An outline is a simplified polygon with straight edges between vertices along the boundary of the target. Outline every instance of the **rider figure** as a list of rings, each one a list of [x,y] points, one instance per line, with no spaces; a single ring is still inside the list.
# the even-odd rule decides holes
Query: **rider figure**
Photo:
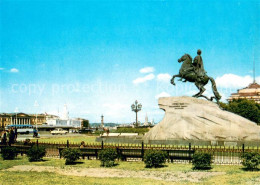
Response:
[[[200,82],[203,79],[206,73],[206,71],[204,69],[203,61],[201,56],[201,52],[202,53],[200,49],[198,49],[197,52],[198,55],[194,58],[193,63],[194,68],[195,66],[195,73],[196,73],[199,80]]]

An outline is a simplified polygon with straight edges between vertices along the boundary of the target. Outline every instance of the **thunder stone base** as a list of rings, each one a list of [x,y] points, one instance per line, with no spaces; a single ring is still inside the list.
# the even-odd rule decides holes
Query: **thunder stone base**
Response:
[[[154,140],[160,141],[167,140],[183,140],[221,142],[243,142],[247,141],[258,142],[260,141],[260,127],[256,125],[256,123],[250,121],[240,116],[227,111],[221,110],[218,105],[212,102],[203,99],[199,99],[191,97],[164,97],[159,99],[159,107],[165,111],[165,115],[162,121],[150,130],[143,138],[146,143],[149,143]],[[231,145],[235,145],[235,143],[231,143]]]

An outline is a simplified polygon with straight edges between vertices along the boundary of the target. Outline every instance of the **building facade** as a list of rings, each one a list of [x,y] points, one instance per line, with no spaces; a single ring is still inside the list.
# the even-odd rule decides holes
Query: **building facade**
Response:
[[[55,119],[51,118],[53,119],[47,119],[47,121],[46,119],[47,125],[56,127],[59,126],[63,127],[64,126],[69,126],[77,128],[81,128],[82,124],[82,120],[80,119],[68,119],[64,120],[66,119],[54,118]]]
[[[67,105],[65,103],[63,111],[60,116],[52,117],[47,117],[46,121],[47,125],[51,126],[55,126],[55,127],[59,126],[63,127],[64,126],[70,126],[76,128],[81,128],[82,126],[83,119],[77,118],[71,118],[69,117],[69,113]]]
[[[69,112],[67,108],[67,105],[64,105],[64,110],[62,114],[60,116],[48,114],[47,113],[43,114],[28,114],[20,112],[21,113],[0,113],[0,128],[4,128],[8,125],[47,125],[53,127],[63,126],[67,126],[77,128],[81,128],[83,123],[84,119],[78,118],[69,118]]]
[[[20,112],[21,113],[0,113],[0,128],[4,128],[8,125],[34,125],[38,124],[39,125],[46,124],[46,115],[44,114],[37,114],[39,115],[32,114],[28,114]]]
[[[251,84],[248,87],[241,89],[238,90],[237,93],[232,93],[230,97],[226,100],[231,101],[235,99],[246,99],[255,101],[255,102],[260,104],[260,85],[255,82]]]

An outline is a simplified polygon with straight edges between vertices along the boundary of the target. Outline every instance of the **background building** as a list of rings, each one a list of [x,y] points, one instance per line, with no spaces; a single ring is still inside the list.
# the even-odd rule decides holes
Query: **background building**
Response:
[[[251,84],[248,87],[241,89],[238,90],[237,93],[232,93],[230,97],[226,100],[231,101],[234,99],[240,99],[244,98],[246,99],[255,101],[255,102],[260,104],[260,85],[255,82]]]
[[[63,127],[64,126],[68,126],[76,128],[81,128],[83,120],[83,119],[78,118],[72,119],[69,118],[69,113],[66,103],[64,106],[64,109],[61,115],[61,116],[52,117],[48,117],[46,120],[46,122],[48,126],[52,126],[56,127],[59,126]]]
[[[28,114],[20,112],[21,113],[1,113],[0,116],[0,127],[3,128],[8,125],[28,125],[26,124],[36,125],[36,122],[38,126],[39,125],[46,124],[46,115],[44,114],[36,114],[38,115],[32,114]]]
[[[81,128],[83,124],[84,119],[78,118],[69,118],[69,113],[67,107],[67,105],[64,105],[64,110],[61,116],[46,114],[48,113],[42,114],[28,114],[20,112],[21,113],[0,113],[0,128],[4,128],[8,125],[35,125],[44,127],[48,126],[49,127],[61,127],[65,126],[66,127]]]

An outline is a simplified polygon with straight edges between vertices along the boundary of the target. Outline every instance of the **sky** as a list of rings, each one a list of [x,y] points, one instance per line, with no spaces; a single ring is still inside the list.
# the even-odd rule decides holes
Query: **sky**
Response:
[[[81,1],[68,1],[56,0],[36,1],[0,0],[0,112],[14,112],[17,108],[19,112],[32,113],[38,113],[61,114],[66,103],[71,117],[79,117],[88,119],[92,122],[100,122],[100,117],[103,113],[105,122],[130,123],[135,121],[135,113],[131,111],[131,105],[136,100],[142,104],[142,109],[138,114],[139,120],[144,122],[146,113],[150,121],[158,122],[163,118],[164,112],[158,108],[158,98],[165,96],[190,96],[198,92],[194,84],[181,82],[176,79],[176,86],[171,85],[169,81],[172,75],[178,74],[181,65],[177,61],[185,52],[195,58],[197,49],[201,49],[205,69],[208,75],[214,78],[224,102],[231,94],[253,82],[253,63],[255,63],[256,81],[260,83],[259,69],[260,51],[260,1],[256,0],[205,1],[200,0],[196,1],[185,0],[181,1]],[[209,97],[212,93],[210,81],[205,94]]]

